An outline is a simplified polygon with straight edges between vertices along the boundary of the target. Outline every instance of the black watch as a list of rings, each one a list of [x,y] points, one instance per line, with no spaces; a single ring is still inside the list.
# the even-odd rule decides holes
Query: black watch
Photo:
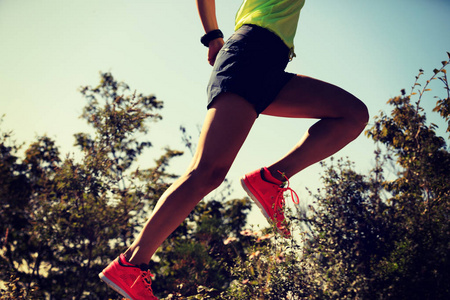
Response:
[[[218,29],[217,29],[209,32],[202,36],[200,41],[205,47],[209,47],[209,43],[213,40],[218,38],[222,38],[224,37],[222,31]]]

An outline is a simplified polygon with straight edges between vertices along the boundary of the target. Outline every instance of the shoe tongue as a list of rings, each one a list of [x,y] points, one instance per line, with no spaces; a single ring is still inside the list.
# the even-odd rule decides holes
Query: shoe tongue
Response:
[[[269,170],[265,167],[263,169],[264,178],[265,180],[270,182],[281,186],[283,183],[283,182],[279,180],[272,176],[272,175]]]
[[[149,264],[143,264],[145,263],[138,265],[137,268],[138,266],[141,270],[142,271],[149,271],[150,269],[150,268]]]

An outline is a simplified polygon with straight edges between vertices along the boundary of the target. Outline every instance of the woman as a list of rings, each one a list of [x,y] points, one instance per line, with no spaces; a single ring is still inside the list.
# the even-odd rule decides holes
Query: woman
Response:
[[[201,42],[208,47],[208,62],[214,66],[208,88],[208,109],[195,154],[188,169],[161,197],[139,236],[129,248],[100,273],[100,278],[124,296],[133,299],[158,299],[152,294],[150,275],[147,264],[159,246],[182,222],[202,198],[221,184],[259,114],[293,118],[314,118],[318,120],[295,146],[284,157],[268,166],[245,175],[241,180],[243,187],[268,219],[275,224],[281,234],[288,237],[290,233],[284,221],[284,205],[283,192],[291,188],[282,186],[284,181],[309,166],[337,152],[360,134],[368,121],[368,113],[365,105],[354,96],[334,85],[308,77],[284,72],[286,65],[295,54],[293,42],[301,9],[305,0],[244,0],[236,16],[236,31],[225,44],[218,26],[215,11],[215,0],[197,0],[198,11],[206,34],[202,37]]]

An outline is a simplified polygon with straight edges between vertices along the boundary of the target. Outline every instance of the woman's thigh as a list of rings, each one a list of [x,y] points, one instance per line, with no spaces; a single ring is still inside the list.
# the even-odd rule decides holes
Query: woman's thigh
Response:
[[[303,118],[315,118],[319,119],[326,118],[338,118],[356,114],[365,109],[365,105],[357,98],[341,88],[329,83],[306,76],[298,75],[292,78],[282,89],[275,100],[262,112],[262,114],[282,117]]]
[[[231,166],[235,158],[246,138],[257,116],[253,106],[240,96],[230,93],[221,93],[208,110],[202,129],[194,158],[191,165],[191,170],[200,170],[221,169],[226,172]]]

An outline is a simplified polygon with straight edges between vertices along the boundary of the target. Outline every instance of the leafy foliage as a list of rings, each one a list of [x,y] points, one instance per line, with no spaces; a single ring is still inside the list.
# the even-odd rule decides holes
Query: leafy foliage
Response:
[[[390,116],[382,115],[373,128],[367,132],[370,137],[386,146],[388,154],[400,168],[397,179],[385,182],[384,187],[393,196],[389,199],[390,213],[395,219],[395,239],[391,242],[396,246],[386,260],[386,265],[391,271],[386,274],[395,284],[394,297],[417,299],[443,299],[450,294],[450,259],[449,255],[450,243],[449,227],[450,205],[450,154],[447,149],[445,139],[436,134],[436,124],[426,124],[426,115],[421,105],[424,93],[432,90],[427,87],[431,81],[437,78],[444,84],[446,98],[438,100],[434,109],[448,122],[449,88],[445,69],[449,63],[444,61],[441,68],[433,71],[434,75],[415,93],[417,86],[421,86],[418,82],[423,71],[417,76],[411,95],[403,95],[392,99],[388,102],[395,107]],[[416,102],[412,104],[412,98],[415,94],[419,96]]]
[[[60,299],[103,298],[116,295],[104,286],[98,284],[97,275],[109,261],[130,244],[130,240],[139,229],[139,225],[174,175],[164,172],[169,160],[182,152],[169,150],[156,162],[155,167],[145,170],[131,169],[138,156],[152,144],[137,140],[136,133],[148,131],[148,121],[156,121],[162,118],[155,112],[162,108],[162,103],[153,96],[130,94],[128,85],[116,81],[110,73],[102,73],[100,85],[96,87],[82,87],[80,92],[88,101],[82,116],[94,129],[94,136],[84,133],[75,134],[76,144],[82,154],[80,163],[69,157],[62,159],[54,141],[47,137],[41,137],[26,150],[24,159],[21,163],[16,155],[18,149],[14,146],[7,146],[9,134],[3,134],[1,164],[1,212],[2,218],[1,229],[4,234],[0,261],[2,269],[1,279],[7,281],[12,274],[25,295],[35,289],[39,298],[49,296]]]
[[[237,199],[229,201],[219,201],[213,200],[201,202],[189,216],[168,239],[164,242],[158,255],[157,263],[153,262],[153,268],[158,276],[153,283],[153,290],[165,291],[161,294],[186,297],[197,294],[199,289],[206,289],[215,295],[227,289],[232,279],[229,268],[233,265],[236,258],[244,256],[244,249],[250,246],[250,241],[241,235],[242,228],[246,223],[246,217],[250,207],[250,201],[246,199]]]

